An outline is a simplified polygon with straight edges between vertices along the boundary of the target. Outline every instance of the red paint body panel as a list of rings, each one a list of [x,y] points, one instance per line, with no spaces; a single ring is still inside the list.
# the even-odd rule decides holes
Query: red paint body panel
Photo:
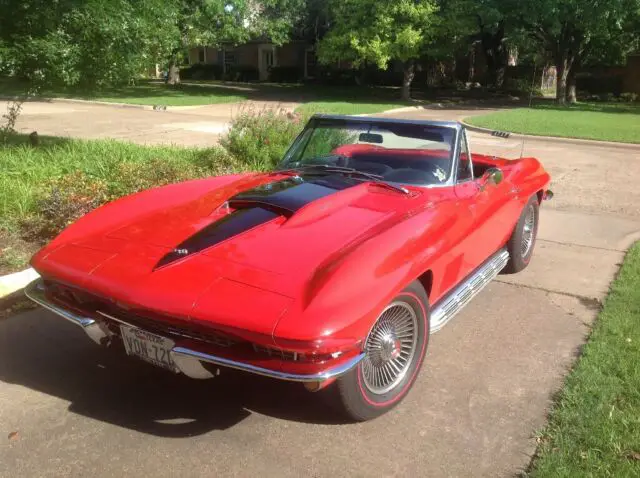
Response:
[[[221,217],[220,205],[235,194],[288,176],[260,174],[233,175],[187,182],[146,191],[108,204],[81,218],[35,255],[31,263],[43,277],[69,285],[129,308],[210,327],[245,337],[253,342],[300,352],[327,352],[359,344],[366,336],[373,322],[391,298],[426,271],[432,271],[431,304],[439,300],[478,265],[505,244],[528,198],[548,187],[550,177],[533,157],[512,161],[472,155],[476,167],[501,167],[505,178],[499,185],[479,190],[479,179],[449,187],[424,188],[409,186],[410,194],[405,196],[371,183],[362,183],[311,202],[289,217],[280,216],[189,256],[158,268],[154,267],[162,257],[187,238]],[[320,370],[323,363],[307,364],[288,364],[289,370]],[[275,368],[283,365],[271,358],[261,365]],[[345,154],[363,150],[351,147]]]

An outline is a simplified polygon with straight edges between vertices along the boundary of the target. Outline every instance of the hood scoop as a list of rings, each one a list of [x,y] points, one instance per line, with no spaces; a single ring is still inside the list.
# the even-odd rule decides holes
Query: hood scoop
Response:
[[[264,184],[238,194],[230,198],[221,208],[232,211],[206,226],[179,244],[171,251],[162,257],[155,267],[157,269],[184,258],[202,251],[228,239],[282,216],[291,217],[301,208],[314,201],[339,191],[357,185],[352,180],[338,176],[314,177],[312,182],[298,176],[294,176],[283,180]]]

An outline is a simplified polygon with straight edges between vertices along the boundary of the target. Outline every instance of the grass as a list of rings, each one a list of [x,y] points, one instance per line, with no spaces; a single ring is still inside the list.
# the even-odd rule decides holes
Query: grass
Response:
[[[143,81],[135,86],[102,89],[98,91],[85,91],[74,88],[52,88],[42,91],[40,96],[44,98],[56,98],[79,99],[130,104],[172,106],[190,106],[238,102],[250,99],[259,100],[286,101],[306,103],[298,109],[302,112],[314,112],[340,114],[360,114],[375,113],[409,104],[399,100],[399,90],[395,88],[342,86],[333,87],[320,85],[298,84],[278,84],[238,83],[211,81],[189,81],[177,86],[169,86],[159,81]],[[19,96],[25,92],[25,86],[9,78],[0,78],[0,94],[5,97]]]
[[[117,166],[123,163],[141,164],[156,160],[179,165],[202,165],[207,163],[209,157],[216,154],[216,149],[200,149],[160,146],[155,147],[139,145],[111,140],[101,140],[89,141],[50,137],[40,137],[40,145],[34,148],[27,143],[24,136],[18,135],[7,145],[0,145],[0,211],[0,227],[13,229],[17,220],[24,217],[33,209],[38,193],[47,182],[73,172],[80,171],[91,177],[107,181],[119,181],[114,175],[118,173]]]
[[[628,252],[620,272],[612,287],[581,356],[559,395],[550,416],[549,424],[539,437],[541,445],[531,467],[530,475],[534,477],[584,477],[591,476],[640,477],[640,329],[638,321],[640,317],[640,242]]]
[[[114,88],[108,88],[95,91],[87,91],[62,87],[47,89],[41,92],[41,98],[58,98],[77,99],[142,105],[181,106],[191,106],[238,102],[247,99],[247,91],[225,87],[221,85],[191,85],[187,84],[174,86],[168,86],[161,82],[144,81],[137,85]],[[20,95],[24,93],[24,86],[10,79],[1,79],[0,84],[0,90],[5,97]]]
[[[305,114],[323,113],[330,114],[343,114],[347,115],[364,114],[371,114],[405,106],[409,104],[400,102],[393,103],[361,102],[335,101],[313,101],[304,104],[296,109],[296,111]]]
[[[111,198],[156,185],[226,172],[231,163],[226,154],[221,148],[196,149],[160,146],[156,147],[143,146],[111,140],[86,141],[51,137],[40,137],[40,144],[36,147],[31,146],[23,135],[9,136],[9,142],[0,146],[0,263],[0,275],[25,268],[29,259],[47,237],[37,237],[36,227],[43,223],[39,218],[43,207],[47,207],[51,214],[63,221],[68,214],[69,204],[77,196],[80,205],[97,197]],[[50,192],[53,187],[62,187],[67,204],[52,203]]]
[[[507,110],[469,118],[465,120],[472,125],[497,130],[534,135],[551,136],[631,143],[640,143],[640,105],[625,103],[580,103],[575,105],[564,107],[547,104],[536,105],[531,108],[520,108]]]

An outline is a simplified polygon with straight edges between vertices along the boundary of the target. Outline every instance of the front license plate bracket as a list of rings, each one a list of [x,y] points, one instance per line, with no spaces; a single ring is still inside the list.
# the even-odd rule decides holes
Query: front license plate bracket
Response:
[[[172,340],[146,331],[138,328],[120,325],[122,338],[127,355],[134,356],[140,359],[157,366],[178,373],[179,370],[172,358],[170,353],[175,344]]]

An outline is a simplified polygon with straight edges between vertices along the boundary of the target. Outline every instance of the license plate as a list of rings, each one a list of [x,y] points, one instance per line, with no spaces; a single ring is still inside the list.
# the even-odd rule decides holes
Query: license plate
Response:
[[[179,371],[171,357],[170,352],[174,346],[174,342],[167,338],[156,335],[140,329],[125,326],[121,324],[120,328],[126,352],[129,356],[135,356],[150,363],[177,373]]]

